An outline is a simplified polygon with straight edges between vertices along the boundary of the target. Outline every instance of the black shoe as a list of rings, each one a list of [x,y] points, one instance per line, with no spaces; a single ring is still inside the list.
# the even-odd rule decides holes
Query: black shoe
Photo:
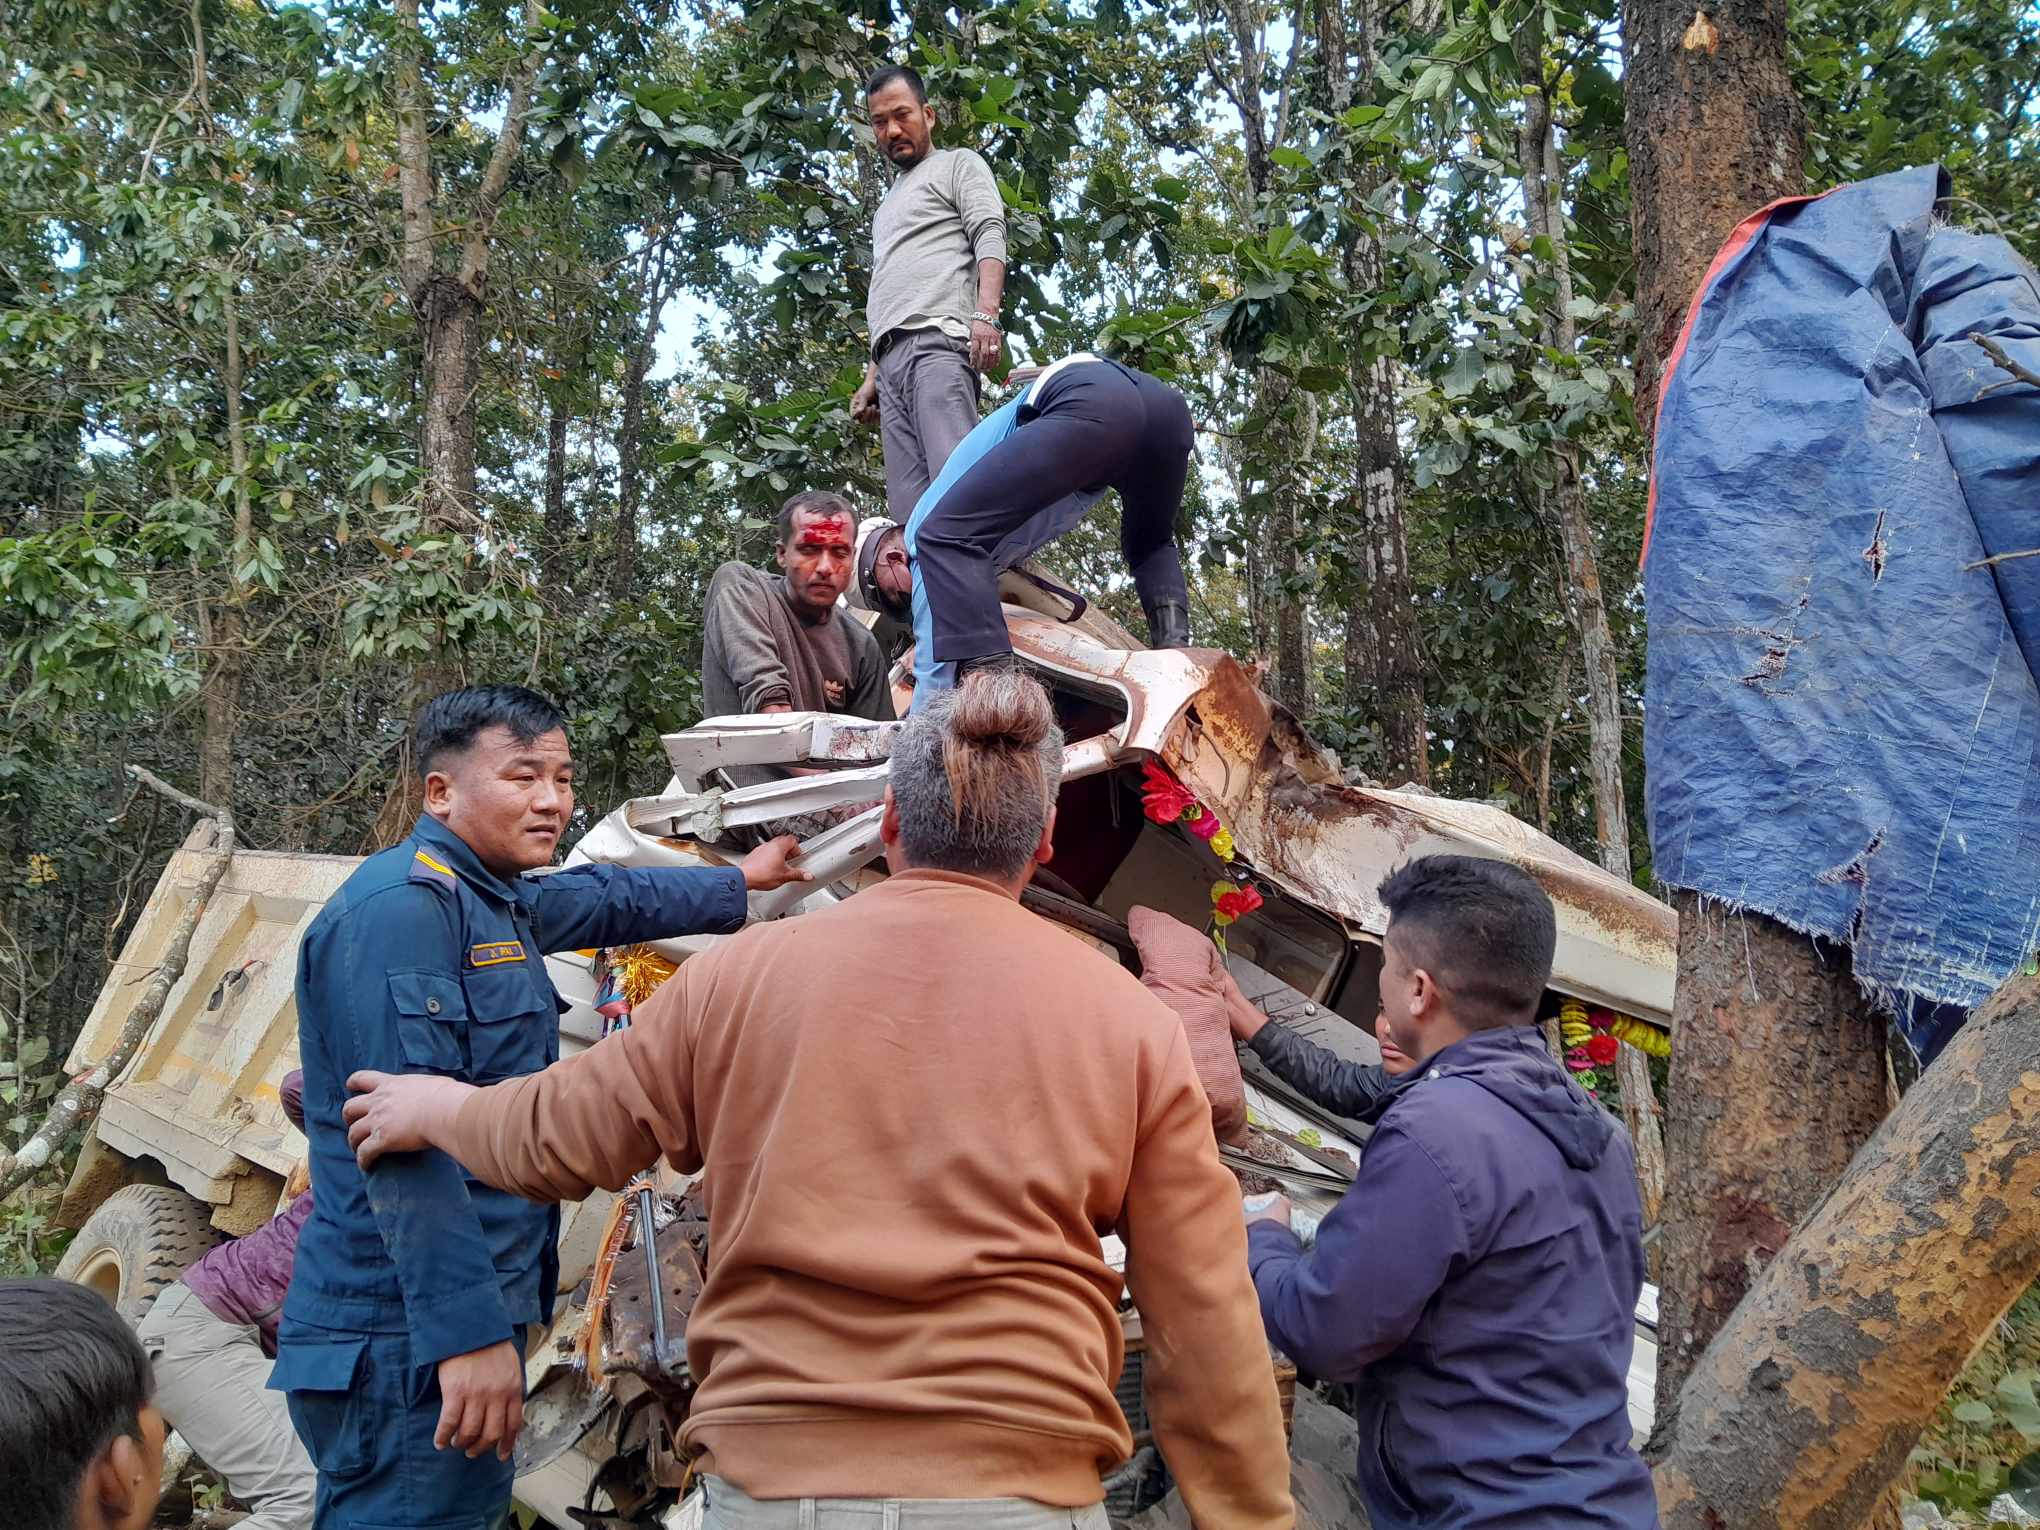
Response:
[[[1010,649],[1002,652],[975,657],[958,662],[955,679],[956,686],[960,687],[967,676],[980,671],[1022,673],[1020,660]]]
[[[1193,647],[1187,607],[1174,602],[1166,602],[1146,610],[1149,628],[1149,646],[1154,649],[1180,649]]]

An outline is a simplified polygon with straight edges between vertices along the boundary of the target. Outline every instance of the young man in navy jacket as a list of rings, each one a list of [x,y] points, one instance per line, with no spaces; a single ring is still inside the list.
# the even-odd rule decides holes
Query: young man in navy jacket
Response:
[[[1414,861],[1385,880],[1382,1005],[1395,1046],[1418,1063],[1369,1107],[1376,1125],[1358,1178],[1305,1251],[1289,1229],[1286,1202],[1252,1214],[1249,1260],[1270,1341],[1315,1377],[1360,1383],[1358,1481],[1375,1530],[1540,1530],[1555,1526],[1654,1530],[1658,1522],[1650,1475],[1631,1447],[1625,1396],[1636,1302],[1645,1272],[1631,1145],[1615,1119],[1577,1088],[1547,1051],[1533,1022],[1551,971],[1556,929],[1550,900],[1523,871],[1500,861],[1438,855]]]

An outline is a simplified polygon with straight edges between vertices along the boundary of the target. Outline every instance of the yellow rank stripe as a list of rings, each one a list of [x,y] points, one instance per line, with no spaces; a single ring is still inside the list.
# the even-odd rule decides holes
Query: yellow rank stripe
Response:
[[[524,951],[521,942],[500,942],[475,945],[470,952],[470,965],[477,968],[524,960]]]
[[[458,876],[453,870],[419,849],[415,851],[415,858],[423,863],[429,868],[449,876]]]

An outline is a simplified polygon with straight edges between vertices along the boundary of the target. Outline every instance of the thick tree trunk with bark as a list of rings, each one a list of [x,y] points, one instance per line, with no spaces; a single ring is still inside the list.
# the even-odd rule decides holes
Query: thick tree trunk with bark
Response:
[[[1732,912],[1683,891],[1673,897],[1681,921],[1666,1143],[1669,1173],[1662,1233],[1656,1401],[1661,1418],[1671,1415],[1688,1372],[1798,1224],[1824,1195],[1886,1114],[1885,1025],[1859,992],[1845,951],[1823,947],[1761,915]]]
[[[1349,589],[1342,644],[1343,680],[1341,698],[1347,709],[1367,712],[1375,681],[1375,658],[1371,614],[1363,598],[1365,590],[1359,587]]]
[[[1363,454],[1362,500],[1377,712],[1383,745],[1383,776],[1390,785],[1430,785],[1422,648],[1408,560],[1406,523],[1389,362],[1380,358],[1367,368],[1364,381],[1356,378],[1356,426]]]
[[[422,293],[414,294],[423,335],[425,391],[420,447],[424,478],[422,507],[429,527],[469,535],[480,528],[477,514],[475,394],[479,372],[479,352],[484,313],[481,299],[451,274],[435,273],[424,282]]]
[[[1656,1478],[1665,1530],[1852,1530],[1886,1508],[1879,1500],[1981,1337],[2040,1270],[2040,978],[2015,978],[1976,1014],[1849,1164],[1846,1173],[1766,1269],[1690,1374],[1673,1414],[1660,1413]]]
[[[1318,435],[1316,397],[1296,387],[1285,372],[1266,366],[1258,368],[1255,418],[1260,430],[1248,473],[1265,481],[1270,507],[1259,531],[1266,580],[1251,598],[1264,604],[1262,619],[1273,629],[1273,695],[1295,712],[1303,714],[1310,705],[1309,577],[1300,547],[1304,521],[1298,499]],[[1245,183],[1226,185],[1239,224],[1265,232],[1269,224],[1265,199],[1272,170],[1272,150],[1285,144],[1292,120],[1292,86],[1309,37],[1302,0],[1294,0],[1289,15],[1289,49],[1278,73],[1268,48],[1270,8],[1258,0],[1217,0],[1217,10],[1234,46],[1229,69],[1212,64],[1215,83],[1241,115]],[[1272,116],[1266,97],[1276,96]]]
[[[1805,117],[1791,80],[1786,49],[1786,0],[1725,0],[1696,11],[1690,0],[1636,0],[1624,10],[1625,118],[1641,333],[1636,368],[1637,414],[1648,432],[1653,424],[1662,365],[1670,353],[1699,280],[1724,240],[1743,217],[1777,198],[1804,191]]]
[[[1675,1041],[1667,1110],[1668,1190],[1664,1217],[1658,1395],[1661,1411],[1744,1292],[1881,1118],[1885,1108],[1885,1027],[1849,980],[1846,953],[1823,949],[1760,914],[1732,915],[1682,891]],[[1785,0],[1733,0],[1697,11],[1673,0],[1635,0],[1624,17],[1626,119],[1641,335],[1637,369],[1637,415],[1651,431],[1664,365],[1708,264],[1738,222],[1771,200],[1803,190],[1804,116],[1788,71]]]

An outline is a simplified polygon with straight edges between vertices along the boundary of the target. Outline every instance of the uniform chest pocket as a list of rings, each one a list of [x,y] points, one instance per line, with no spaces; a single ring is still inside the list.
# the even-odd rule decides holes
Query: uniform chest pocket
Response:
[[[484,1083],[539,1071],[553,1059],[557,1028],[557,1011],[550,986],[542,972],[526,960],[465,970],[460,983],[464,991],[472,1080]]]
[[[468,1067],[465,1046],[468,1015],[467,1004],[459,980],[449,975],[413,971],[388,974],[389,995],[396,1020],[398,1047],[407,1070],[463,1075]]]

